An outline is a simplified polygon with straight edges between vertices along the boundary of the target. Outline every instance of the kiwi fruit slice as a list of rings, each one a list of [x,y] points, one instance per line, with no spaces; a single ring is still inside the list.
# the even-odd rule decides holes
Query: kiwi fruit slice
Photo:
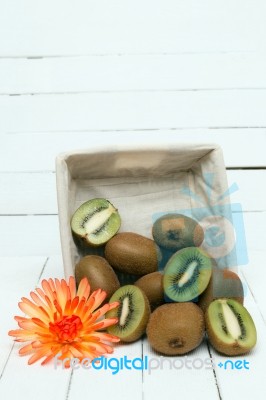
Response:
[[[136,286],[143,290],[143,291],[146,295],[149,301],[151,308],[151,310],[153,310],[160,305],[164,303],[163,279],[163,274],[157,271],[149,274],[145,275],[137,280],[135,283]]]
[[[105,257],[113,268],[119,271],[135,275],[143,275],[157,271],[158,262],[157,247],[154,241],[139,234],[131,232],[122,232],[117,234],[110,240],[108,242],[105,247]]]
[[[145,332],[150,315],[150,308],[148,299],[141,289],[133,285],[125,285],[118,289],[113,295],[110,300],[111,303],[117,301],[121,304],[117,308],[111,310],[106,313],[106,318],[118,318],[118,323],[107,328],[107,331],[111,334],[118,336],[123,342],[133,342],[140,338]]]
[[[203,339],[205,327],[204,324],[204,315],[201,309],[195,304],[191,302],[185,303],[170,303],[162,305],[155,310],[151,315],[146,330],[148,340],[152,348],[156,351],[164,355],[180,355],[188,353],[200,345]]]
[[[180,250],[173,255],[168,262],[165,267],[163,280],[164,294],[171,300],[177,302],[184,302],[196,299],[206,288],[211,277],[213,262],[210,256],[205,252],[203,250],[196,247],[191,247]]]
[[[255,346],[257,339],[256,327],[251,316],[246,308],[235,300],[223,298],[224,299],[218,299],[211,302],[206,312],[205,316],[207,333],[211,344],[220,353],[231,356],[246,354]]]
[[[203,229],[199,223],[193,219],[184,215],[175,213],[171,213],[163,216],[156,220],[153,225],[152,230],[152,234],[155,241],[158,245],[173,251],[177,251],[183,248],[190,247],[196,247],[200,246],[204,239],[204,233]]]
[[[96,247],[104,244],[119,231],[121,223],[121,219],[117,209],[107,200],[102,198],[95,198],[84,203],[76,210],[71,219],[71,227],[73,234],[84,241],[86,245]]]
[[[112,295],[120,286],[119,281],[114,271],[105,258],[95,255],[90,255],[83,257],[75,267],[75,276],[77,287],[83,277],[87,277],[91,288],[91,292],[100,288],[106,292],[107,294],[106,300],[108,300]]]
[[[243,286],[241,280],[238,275],[234,272],[227,269],[222,269],[214,268],[208,285],[206,289],[199,297],[198,304],[202,309],[205,312],[210,303],[214,300],[218,298],[231,298],[237,301],[242,305],[244,301],[244,293]]]

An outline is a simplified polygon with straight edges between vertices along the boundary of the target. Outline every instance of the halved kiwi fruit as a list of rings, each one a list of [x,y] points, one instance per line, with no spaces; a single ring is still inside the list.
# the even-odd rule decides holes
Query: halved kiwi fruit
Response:
[[[106,313],[106,318],[118,318],[118,323],[107,328],[107,331],[111,334],[118,336],[123,342],[133,342],[140,338],[145,332],[150,315],[150,308],[148,300],[145,294],[137,287],[133,285],[125,285],[118,289],[113,295],[110,300],[110,303],[117,301],[121,304],[115,309],[111,310]]]
[[[136,286],[143,290],[143,291],[146,295],[149,301],[152,310],[164,303],[163,279],[163,274],[158,271],[145,275],[137,280],[135,283]]]
[[[121,219],[117,209],[107,200],[102,198],[95,198],[83,203],[75,212],[71,220],[71,227],[73,234],[77,237],[82,239],[87,245],[96,247],[104,244],[112,237],[116,234],[120,227],[121,223]]]
[[[91,288],[91,292],[100,288],[106,292],[107,294],[106,300],[108,300],[111,296],[120,286],[119,281],[114,271],[105,258],[95,255],[90,255],[83,257],[75,267],[75,276],[77,287],[83,277],[87,277]]]
[[[190,303],[170,303],[162,305],[155,310],[151,315],[146,329],[148,340],[153,349],[162,354],[167,355],[180,355],[185,354],[193,350],[202,342],[204,335],[204,316],[202,310],[195,304],[190,302]]]
[[[240,355],[247,353],[255,346],[257,338],[256,328],[252,318],[246,308],[235,300],[223,298],[224,299],[217,299],[210,303],[205,315],[207,332],[210,342],[215,349],[221,353],[229,356]]]
[[[187,216],[181,214],[175,213],[171,213],[162,216],[155,221],[153,225],[152,231],[153,237],[156,243],[160,246],[173,251],[177,251],[183,248],[190,247],[196,247],[200,246],[204,239],[204,233],[203,229],[198,222],[191,218]]]
[[[178,251],[172,256],[166,265],[164,272],[163,283],[165,295],[171,300],[177,302],[186,302],[197,298],[206,288],[211,277],[213,262],[210,256],[205,252],[203,250],[196,247],[190,247]]]
[[[202,309],[205,312],[210,303],[214,300],[218,298],[231,298],[243,304],[244,300],[244,293],[243,286],[241,280],[238,275],[234,272],[226,269],[222,269],[214,268],[212,274],[211,278],[207,287],[205,291],[200,295],[199,299],[198,304]]]

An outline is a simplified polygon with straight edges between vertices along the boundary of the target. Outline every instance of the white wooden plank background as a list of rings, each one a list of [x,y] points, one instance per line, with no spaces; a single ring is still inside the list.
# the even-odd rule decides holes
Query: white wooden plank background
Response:
[[[0,327],[0,399],[30,399],[52,398],[77,400],[81,394],[86,397],[98,394],[98,398],[133,399],[152,399],[161,395],[177,395],[183,399],[248,399],[255,396],[258,400],[266,398],[264,371],[266,326],[265,285],[266,164],[265,150],[266,146],[266,5],[264,0],[185,0],[135,0],[81,0],[74,2],[63,0],[42,2],[10,0],[0,2],[0,261],[1,268],[0,293],[1,322]],[[172,370],[166,367],[159,371],[129,374],[124,371],[116,376],[102,372],[54,370],[52,366],[26,366],[26,358],[17,356],[18,349],[6,332],[16,326],[12,316],[19,312],[17,302],[45,277],[63,277],[56,202],[55,157],[59,152],[92,147],[146,146],[151,143],[206,142],[219,143],[223,149],[229,185],[236,183],[240,189],[231,195],[232,202],[241,203],[243,208],[249,263],[241,268],[241,276],[248,290],[246,303],[254,318],[258,331],[258,345],[248,358],[251,366],[249,371],[225,371],[216,366],[214,370]],[[116,348],[117,357],[127,354],[134,356],[148,355],[151,359],[154,355],[145,339],[131,346]],[[224,359],[203,343],[192,357]]]
[[[245,90],[217,91],[176,91],[134,92],[129,94],[125,92],[94,93],[62,94],[23,96],[0,96],[0,106],[3,112],[0,124],[0,132],[6,132],[11,133],[20,131],[25,132],[92,130],[143,130],[189,128],[218,128],[239,128],[243,127],[260,128],[266,127],[266,116],[265,112],[266,96],[266,90]]]
[[[1,37],[6,38],[1,43],[0,51],[3,57],[48,56],[84,55],[89,54],[96,55],[114,54],[181,53],[196,52],[218,52],[261,51],[265,50],[265,43],[262,39],[265,32],[265,3],[261,0],[257,0],[254,7],[254,2],[250,0],[245,0],[244,5],[241,0],[226,0],[222,2],[215,0],[189,0],[185,1],[165,0],[146,0],[144,5],[141,0],[132,1],[128,0],[104,0],[92,1],[80,0],[76,3],[60,0],[55,3],[51,0],[37,3],[33,0],[27,0],[22,3],[14,0],[3,4],[0,22],[1,30]]]
[[[0,94],[45,94],[60,93],[109,92],[175,91],[180,90],[186,91],[205,90],[217,91],[221,90],[266,89],[266,79],[265,75],[266,63],[266,53],[242,52],[244,53],[223,53],[211,54],[201,53],[153,55],[122,55],[88,56],[78,57],[34,58],[2,59],[0,65],[0,74],[6,78],[0,82]]]

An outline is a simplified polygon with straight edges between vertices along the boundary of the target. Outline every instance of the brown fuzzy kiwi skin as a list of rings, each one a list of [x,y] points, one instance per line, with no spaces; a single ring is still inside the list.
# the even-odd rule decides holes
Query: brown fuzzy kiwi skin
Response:
[[[134,284],[141,289],[146,295],[148,299],[150,304],[151,310],[153,310],[164,303],[163,279],[163,274],[158,271],[145,275],[137,280]]]
[[[204,292],[200,295],[199,299],[198,304],[202,309],[204,313],[207,309],[210,303],[214,300],[222,297],[234,299],[238,302],[243,305],[244,301],[244,294],[242,282],[237,274],[230,270],[225,269],[220,271],[218,268],[214,268],[210,281],[207,287]],[[216,292],[219,295],[214,296]],[[235,294],[232,296],[231,294]]]
[[[141,292],[142,293],[145,305],[144,306],[144,312],[138,327],[135,331],[128,335],[127,337],[121,338],[121,342],[127,343],[131,343],[136,341],[141,338],[141,336],[145,333],[146,329],[151,313],[150,305],[147,297],[143,291],[139,288],[138,288]],[[116,313],[118,309],[114,309],[112,310],[107,312],[106,314],[106,318],[110,318],[117,317]],[[113,326],[109,326],[111,327],[107,327],[107,332],[118,336],[113,330]],[[117,300],[113,295],[109,302],[117,301]]]
[[[224,355],[231,356],[243,355],[249,353],[252,349],[241,346],[240,346],[238,342],[236,342],[231,345],[227,345],[216,336],[213,330],[211,322],[208,315],[208,308],[205,313],[205,319],[206,329],[208,337],[208,339],[213,348],[218,352]]]
[[[153,237],[157,244],[168,249],[173,251],[177,251],[183,248],[188,247],[197,247],[201,245],[204,239],[204,233],[203,229],[199,223],[193,219],[187,216],[180,214],[171,213],[163,216],[156,220],[152,228],[152,233]]]
[[[105,250],[105,257],[113,268],[126,273],[131,273],[137,275],[143,275],[157,271],[158,261],[157,252],[157,248],[153,240],[138,234],[131,232],[122,232],[117,234],[106,243]]]
[[[205,328],[204,319],[204,315],[202,311],[195,303],[189,302],[183,303],[168,303],[160,306],[151,314],[146,331],[149,343],[154,350],[161,354],[172,356],[186,354],[198,347],[203,340]]]
[[[83,257],[75,267],[75,276],[77,286],[83,277],[87,277],[91,288],[91,292],[100,288],[107,292],[107,296],[105,300],[109,300],[109,299],[113,294],[120,286],[119,281],[114,271],[107,261],[107,260],[100,256],[94,255],[88,255]]]

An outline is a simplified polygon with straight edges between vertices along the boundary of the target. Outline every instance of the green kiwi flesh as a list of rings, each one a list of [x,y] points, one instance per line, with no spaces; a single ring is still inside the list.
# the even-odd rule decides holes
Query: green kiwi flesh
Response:
[[[186,302],[197,298],[206,288],[211,277],[213,261],[209,255],[201,249],[195,247],[191,247],[180,250],[173,255],[168,262],[165,267],[163,280],[164,294],[171,300],[177,302]]]
[[[121,219],[117,210],[108,200],[100,198],[95,198],[83,203],[74,213],[71,220],[71,227],[73,234],[82,239],[87,245],[96,247],[105,244],[112,237],[116,234],[120,227],[121,223]]]
[[[177,251],[183,248],[188,247],[196,247],[200,246],[204,239],[204,232],[202,228],[198,222],[191,218],[181,214],[174,213],[170,213],[163,216],[156,220],[153,225],[152,231],[153,237],[156,243],[160,246],[173,251]]]
[[[218,268],[214,268],[212,274],[211,278],[207,287],[205,291],[200,295],[199,299],[198,304],[202,309],[205,312],[210,303],[214,300],[218,298],[231,298],[243,304],[244,300],[244,293],[243,286],[241,280],[238,275],[234,272],[226,269],[219,270]]]
[[[146,295],[149,301],[152,310],[164,303],[163,279],[163,274],[157,271],[143,276],[143,277],[139,278],[135,283],[136,286],[143,290],[143,291]]]
[[[107,261],[103,257],[95,255],[90,255],[83,257],[75,267],[75,276],[77,287],[83,277],[87,277],[91,288],[91,292],[100,288],[106,292],[107,294],[106,300],[108,300],[112,295],[120,286],[119,281],[114,271]]]
[[[231,356],[245,354],[251,350],[255,346],[257,338],[256,328],[252,318],[246,308],[235,300],[223,298],[224,299],[218,299],[211,302],[205,314],[207,333],[211,344],[220,353]]]
[[[200,345],[203,339],[205,330],[204,315],[201,309],[195,304],[191,302],[185,303],[170,303],[159,306],[151,315],[147,327],[147,337],[151,347],[159,353],[165,355],[180,355],[188,353]]]
[[[125,285],[118,289],[113,295],[110,300],[110,303],[117,301],[121,304],[115,309],[111,310],[106,313],[106,318],[118,318],[118,323],[107,328],[107,331],[111,334],[118,336],[122,342],[133,342],[140,338],[145,332],[150,315],[150,308],[148,300],[145,294],[137,287],[133,285]]]

